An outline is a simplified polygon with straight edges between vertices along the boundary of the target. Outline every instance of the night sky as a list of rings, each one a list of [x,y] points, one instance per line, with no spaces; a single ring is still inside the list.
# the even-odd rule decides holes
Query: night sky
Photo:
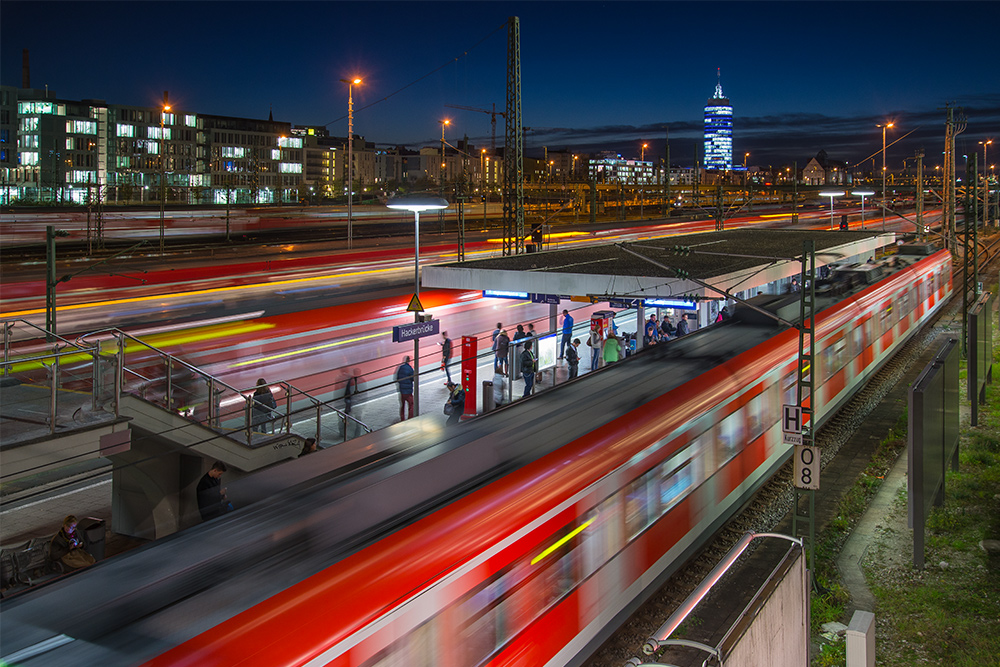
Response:
[[[703,108],[715,89],[717,68],[721,68],[723,90],[734,106],[734,162],[750,151],[749,165],[776,165],[798,160],[800,168],[822,148],[834,159],[856,164],[881,149],[880,121],[893,120],[889,143],[911,133],[887,151],[890,169],[924,147],[928,164],[941,163],[946,102],[961,107],[969,122],[957,142],[958,154],[982,150],[977,141],[1000,136],[1000,73],[997,41],[1000,12],[999,2],[274,2],[59,2],[3,0],[0,4],[1,83],[21,87],[22,48],[30,50],[32,87],[53,89],[62,99],[97,98],[114,104],[157,105],[165,89],[178,110],[253,118],[273,118],[297,124],[326,125],[335,135],[347,135],[347,86],[338,80],[359,75],[365,82],[355,88],[355,131],[380,146],[401,145],[417,148],[440,141],[439,118],[453,119],[446,136],[452,144],[466,134],[478,146],[489,146],[490,115],[447,108],[446,104],[505,110],[507,17],[520,16],[523,119],[527,154],[541,155],[543,147],[579,151],[615,150],[632,159],[648,141],[647,159],[663,155],[664,128],[669,126],[672,163],[689,167],[702,136]],[[988,154],[989,162],[1000,162],[1000,140]],[[498,145],[503,143],[503,120],[498,118]]]

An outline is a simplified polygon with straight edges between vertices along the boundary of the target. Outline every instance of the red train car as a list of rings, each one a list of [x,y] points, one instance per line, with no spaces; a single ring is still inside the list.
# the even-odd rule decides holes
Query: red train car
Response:
[[[605,637],[608,631],[684,561],[788,459],[789,449],[781,444],[780,405],[795,402],[796,331],[781,330],[664,393],[652,393],[635,408],[559,448],[436,510],[149,661],[147,665],[260,665],[458,667],[485,665],[578,665]],[[820,424],[941,306],[952,290],[950,255],[943,252],[902,261],[905,267],[820,312],[817,318],[816,419]],[[691,337],[649,352],[667,358],[676,350],[696,352],[701,333]],[[516,430],[496,434],[498,438],[518,437]],[[528,430],[529,437],[542,437],[544,431]],[[732,334],[746,337],[736,322]]]

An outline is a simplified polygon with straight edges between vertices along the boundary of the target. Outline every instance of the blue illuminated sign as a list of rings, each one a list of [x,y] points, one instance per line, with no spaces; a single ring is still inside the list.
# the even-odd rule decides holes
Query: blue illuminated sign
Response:
[[[482,293],[483,297],[490,298],[499,298],[516,299],[527,300],[529,297],[529,293],[504,291],[488,290],[484,290]]]
[[[644,304],[648,307],[669,308],[691,310],[697,310],[697,303],[693,301],[674,299],[646,299]]]

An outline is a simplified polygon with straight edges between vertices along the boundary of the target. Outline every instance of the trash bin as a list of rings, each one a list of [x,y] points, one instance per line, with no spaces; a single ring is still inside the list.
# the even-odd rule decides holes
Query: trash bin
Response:
[[[84,537],[85,549],[98,561],[103,560],[105,556],[105,547],[106,525],[103,519],[91,517],[86,517],[78,521],[77,528]]]
[[[496,408],[494,400],[494,392],[493,390],[494,386],[492,381],[483,381],[482,385],[483,389],[483,414],[488,413],[492,411]]]

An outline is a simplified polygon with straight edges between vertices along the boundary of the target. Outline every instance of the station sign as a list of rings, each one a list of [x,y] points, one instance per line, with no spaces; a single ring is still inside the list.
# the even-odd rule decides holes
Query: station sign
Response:
[[[783,444],[802,445],[803,441],[802,434],[802,410],[801,406],[793,405],[783,405],[782,418]]]
[[[818,490],[820,487],[820,448],[809,445],[796,445],[794,459],[794,484],[796,488]]]
[[[698,310],[697,302],[683,299],[645,299],[645,306],[656,308],[669,308],[687,310]]]
[[[529,293],[507,291],[489,290],[484,290],[481,295],[485,298],[500,298],[524,300],[529,299]]]
[[[609,307],[614,308],[622,309],[637,308],[643,306],[643,299],[609,299]]]
[[[440,321],[436,319],[431,320],[402,325],[394,326],[392,330],[392,338],[393,342],[405,342],[424,337],[440,333]]]
[[[535,303],[556,305],[560,304],[560,299],[559,295],[533,293],[530,296],[532,302]]]

